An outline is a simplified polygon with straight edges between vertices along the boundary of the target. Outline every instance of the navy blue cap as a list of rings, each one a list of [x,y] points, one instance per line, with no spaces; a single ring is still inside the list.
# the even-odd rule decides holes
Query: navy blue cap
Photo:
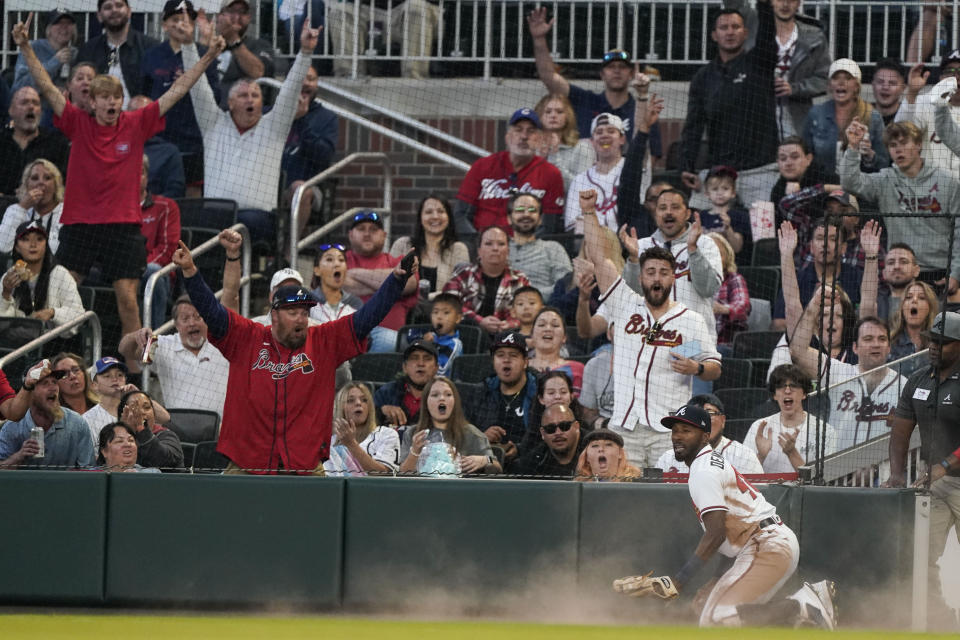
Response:
[[[537,114],[534,110],[527,107],[525,107],[515,111],[508,122],[511,126],[522,120],[528,120],[538,129],[542,129],[542,124]]]

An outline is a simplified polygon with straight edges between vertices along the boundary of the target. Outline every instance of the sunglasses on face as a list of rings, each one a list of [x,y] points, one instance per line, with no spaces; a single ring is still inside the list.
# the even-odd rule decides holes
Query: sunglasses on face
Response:
[[[566,421],[564,422],[545,424],[541,425],[541,428],[546,434],[551,435],[555,433],[558,429],[562,432],[566,433],[571,429],[574,424],[574,421]]]
[[[520,206],[514,207],[513,210],[514,213],[536,213],[540,210],[535,206],[525,206],[527,207]]]
[[[50,375],[56,380],[60,380],[66,377],[69,373],[68,371],[58,370],[53,370]]]

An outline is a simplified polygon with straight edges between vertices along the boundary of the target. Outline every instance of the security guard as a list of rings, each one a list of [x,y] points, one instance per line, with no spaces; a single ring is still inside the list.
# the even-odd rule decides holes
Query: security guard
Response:
[[[904,471],[910,436],[919,423],[921,430],[921,457],[929,463],[931,499],[929,571],[930,619],[933,626],[956,627],[956,620],[942,599],[937,561],[943,553],[949,529],[956,524],[960,527],[960,313],[949,312],[938,315],[931,329],[925,334],[929,339],[929,364],[912,375],[902,391],[893,421],[890,443],[891,486],[902,486],[906,483]],[[921,486],[928,480],[925,475],[916,482]]]

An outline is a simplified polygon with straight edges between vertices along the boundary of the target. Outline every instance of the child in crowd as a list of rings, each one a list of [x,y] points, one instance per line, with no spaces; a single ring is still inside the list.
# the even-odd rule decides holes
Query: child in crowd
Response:
[[[711,233],[707,236],[714,240],[720,251],[723,269],[723,280],[713,302],[713,310],[716,322],[718,351],[724,356],[733,356],[732,342],[736,333],[748,330],[748,319],[751,309],[750,297],[747,284],[743,276],[737,272],[733,249],[724,237],[717,233]]]
[[[737,206],[736,180],[738,175],[735,169],[727,166],[718,166],[711,169],[707,176],[705,183],[706,193],[711,203],[711,208],[700,212],[701,225],[704,233],[715,232],[723,236],[731,246],[738,259],[736,263],[749,266],[752,255],[752,236],[749,212]]]
[[[512,302],[511,311],[512,316],[520,323],[519,331],[528,341],[532,334],[534,322],[538,314],[544,305],[542,294],[538,289],[532,286],[525,286],[518,289],[515,294]]]
[[[442,292],[435,296],[432,302],[430,314],[430,319],[433,330],[424,334],[423,339],[434,343],[437,350],[438,370],[437,375],[449,377],[451,372],[454,359],[463,352],[463,345],[460,336],[458,325],[462,319],[462,306],[459,296],[454,293]]]

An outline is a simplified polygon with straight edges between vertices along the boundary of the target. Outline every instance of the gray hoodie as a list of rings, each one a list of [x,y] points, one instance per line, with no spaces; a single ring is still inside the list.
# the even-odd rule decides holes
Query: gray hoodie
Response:
[[[906,176],[895,166],[884,168],[877,173],[865,174],[860,171],[860,154],[857,149],[849,148],[842,155],[839,167],[842,187],[862,197],[877,201],[886,225],[889,244],[900,242],[908,244],[914,251],[922,270],[946,269],[949,240],[952,226],[953,240],[952,263],[949,270],[951,276],[960,280],[960,226],[952,215],[960,215],[960,181],[942,169],[925,164],[917,176],[912,178]]]

